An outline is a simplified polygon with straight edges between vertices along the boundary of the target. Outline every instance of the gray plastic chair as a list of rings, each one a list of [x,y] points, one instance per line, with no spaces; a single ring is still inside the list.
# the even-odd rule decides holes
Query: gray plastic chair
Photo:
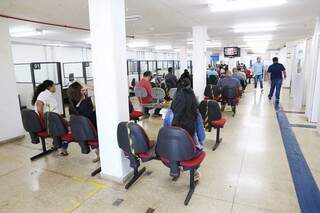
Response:
[[[148,97],[147,96],[147,92],[144,88],[140,87],[135,87],[134,91],[135,95],[139,100],[141,106],[143,107],[150,108],[154,108],[155,106],[155,104],[154,103],[146,104],[142,104],[141,101],[142,103],[142,98]]]
[[[157,105],[160,105],[160,102],[164,99],[166,94],[165,95],[165,91],[161,88],[155,87],[156,88],[152,88],[152,97],[157,100]]]
[[[172,99],[174,99],[177,89],[178,88],[171,88],[169,91],[169,97]]]

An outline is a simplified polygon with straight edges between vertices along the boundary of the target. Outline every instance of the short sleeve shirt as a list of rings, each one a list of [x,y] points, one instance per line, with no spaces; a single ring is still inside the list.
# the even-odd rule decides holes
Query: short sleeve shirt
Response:
[[[283,79],[283,75],[282,72],[285,71],[285,67],[281,64],[279,63],[275,63],[273,64],[268,68],[268,72],[271,73],[271,80],[279,79]]]
[[[235,78],[231,77],[226,77],[224,78],[219,80],[218,85],[219,88],[223,88],[225,86],[233,87],[235,88],[239,88],[241,85],[239,80]]]
[[[44,113],[47,112],[53,112],[58,113],[58,104],[54,95],[49,90],[45,90],[38,95],[37,100],[43,102],[44,106]],[[35,105],[35,110],[38,114],[37,110],[37,107]]]
[[[253,66],[253,71],[254,75],[262,75],[263,73],[263,67],[264,67],[263,63],[255,63]]]

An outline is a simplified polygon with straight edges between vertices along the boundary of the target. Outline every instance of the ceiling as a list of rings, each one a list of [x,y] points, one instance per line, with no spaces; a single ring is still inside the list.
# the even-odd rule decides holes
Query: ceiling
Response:
[[[281,6],[247,11],[215,13],[211,12],[207,4],[209,0],[126,0],[126,15],[141,15],[141,21],[126,22],[126,27],[127,35],[133,35],[137,39],[144,39],[148,40],[153,44],[170,44],[177,48],[187,45],[187,39],[192,38],[192,26],[199,25],[204,25],[208,27],[208,36],[213,40],[221,42],[223,46],[236,45],[243,45],[243,36],[247,34],[233,32],[232,27],[239,24],[277,22],[279,28],[272,33],[273,37],[271,48],[279,48],[287,42],[308,37],[312,34],[315,23],[315,17],[320,14],[320,0],[288,0],[288,4]],[[56,0],[52,1],[36,0],[0,0],[0,14],[39,21],[84,28],[89,28],[88,0]],[[23,27],[29,27],[46,30],[46,35],[30,37],[26,39],[14,39],[18,41],[43,42],[47,41],[58,42],[71,42],[77,44],[85,44],[85,39],[89,38],[89,32],[84,30],[77,30],[30,23],[22,21],[10,20],[10,29],[13,30]],[[271,33],[258,33],[261,35]]]

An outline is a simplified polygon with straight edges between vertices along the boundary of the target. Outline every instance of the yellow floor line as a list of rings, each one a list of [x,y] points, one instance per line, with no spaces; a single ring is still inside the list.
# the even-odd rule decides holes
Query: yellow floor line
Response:
[[[65,211],[65,213],[71,213],[75,210],[79,208],[81,205],[94,196],[100,191],[104,189],[110,188],[110,185],[100,182],[96,180],[92,180],[81,178],[82,177],[73,176],[61,173],[61,172],[54,171],[52,170],[44,169],[45,171],[65,177],[69,179],[74,182],[83,184],[91,186],[95,188],[93,191],[88,192],[85,194],[85,198],[81,201],[78,200],[80,199],[76,199],[76,202],[73,207],[70,208]]]

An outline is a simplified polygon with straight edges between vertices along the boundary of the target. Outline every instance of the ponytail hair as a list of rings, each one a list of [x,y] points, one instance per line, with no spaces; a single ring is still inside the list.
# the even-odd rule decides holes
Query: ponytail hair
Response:
[[[54,82],[50,80],[46,80],[44,81],[39,85],[37,87],[34,92],[34,94],[32,100],[32,105],[36,105],[35,104],[40,93],[53,86],[54,84]]]
[[[83,96],[81,92],[82,86],[79,82],[75,82],[71,84],[68,89],[67,92],[69,104],[69,114],[74,114],[78,115],[79,113],[76,109],[76,105],[80,102]]]

